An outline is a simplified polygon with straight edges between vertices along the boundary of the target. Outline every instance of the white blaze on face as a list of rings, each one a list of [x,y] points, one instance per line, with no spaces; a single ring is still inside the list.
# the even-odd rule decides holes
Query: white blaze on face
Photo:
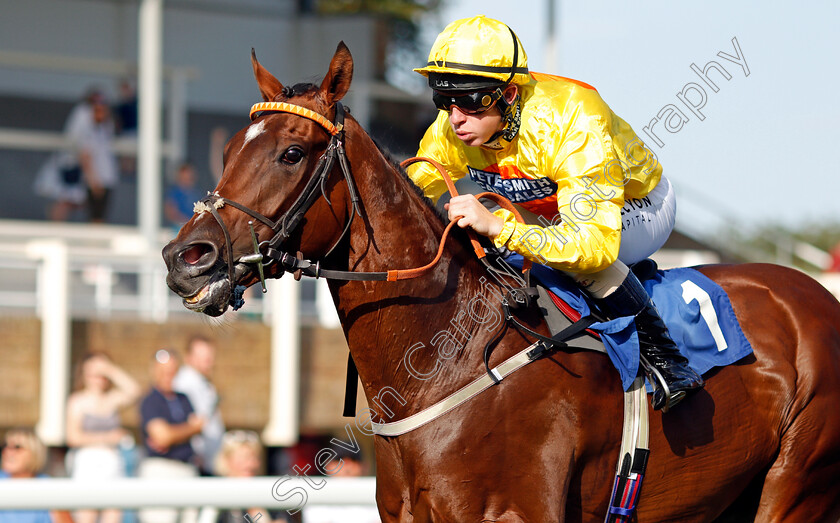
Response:
[[[255,124],[252,124],[248,129],[246,133],[242,148],[254,139],[265,131],[265,119]]]

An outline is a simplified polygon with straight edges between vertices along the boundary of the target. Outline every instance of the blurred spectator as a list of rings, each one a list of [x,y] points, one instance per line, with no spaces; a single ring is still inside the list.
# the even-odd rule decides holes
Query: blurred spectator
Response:
[[[137,137],[138,116],[137,95],[133,84],[129,79],[125,78],[120,81],[118,91],[118,99],[114,107],[116,134],[122,137]],[[136,154],[133,154],[119,157],[120,172],[128,174],[132,174],[136,172]]]
[[[46,460],[47,450],[45,446],[31,429],[10,429],[6,434],[2,454],[2,469],[0,473],[0,480],[15,479],[40,478],[45,476],[39,473],[43,468]],[[0,511],[0,523],[72,523],[73,519],[67,511],[29,510],[10,510],[8,511]]]
[[[114,107],[117,134],[133,136],[137,133],[138,118],[137,99],[136,92],[133,85],[129,79],[125,78],[120,81],[119,88],[119,97]]]
[[[188,398],[183,394],[173,390],[172,383],[180,364],[178,354],[171,350],[161,349],[156,352],[152,366],[152,388],[141,404],[141,433],[148,456],[139,464],[138,477],[174,479],[198,476],[198,469],[193,463],[194,453],[189,440],[201,431],[204,420],[195,414]],[[180,519],[181,523],[193,523],[196,519],[197,513],[196,509],[186,509],[180,512],[175,509],[141,509],[138,514],[141,523],[174,523]]]
[[[76,392],[70,395],[67,406],[67,442],[72,451],[68,455],[68,468],[73,479],[111,479],[125,476],[126,467],[118,445],[132,439],[128,432],[121,427],[118,411],[138,401],[141,391],[137,382],[102,353],[88,353],[78,364],[76,372]],[[98,510],[81,510],[76,513],[76,520],[80,523],[95,523],[99,515]],[[120,510],[110,509],[101,511],[102,523],[120,523],[122,515]]]
[[[166,192],[164,209],[166,218],[170,225],[179,228],[185,224],[192,216],[194,212],[193,209],[194,205],[201,197],[200,191],[195,187],[196,181],[196,175],[195,170],[190,163],[186,162],[179,166],[175,179],[175,183],[168,188]]]
[[[235,478],[248,478],[265,474],[264,455],[264,449],[258,435],[251,431],[236,430],[225,433],[222,439],[220,450],[216,457],[215,468],[219,475]],[[246,523],[245,514],[249,516],[251,522],[268,523],[286,523],[288,519],[262,508],[253,507],[246,509],[232,509],[220,511],[212,508],[207,508],[202,511],[199,523]]]
[[[338,505],[330,506],[308,505],[303,508],[302,523],[381,523],[378,510],[374,505]],[[333,449],[337,455],[330,463],[324,465],[324,470],[328,472],[331,477],[337,477],[346,478],[363,476],[367,474],[367,469],[360,450],[354,451],[341,447]]]
[[[73,108],[65,125],[65,134],[71,145],[71,151],[54,155],[39,172],[35,184],[35,193],[55,201],[48,213],[51,220],[65,221],[73,210],[86,202],[90,221],[104,223],[111,191],[118,181],[117,163],[113,153],[113,123],[110,117],[110,111],[102,92],[94,89],[89,92],[83,101]]]
[[[219,395],[211,380],[215,362],[216,349],[211,340],[203,336],[195,335],[190,338],[187,344],[185,360],[174,379],[173,386],[176,391],[183,393],[188,397],[196,413],[205,420],[202,432],[192,438],[192,446],[198,458],[199,466],[202,472],[209,475],[214,473],[215,457],[220,447],[225,428],[219,407]]]

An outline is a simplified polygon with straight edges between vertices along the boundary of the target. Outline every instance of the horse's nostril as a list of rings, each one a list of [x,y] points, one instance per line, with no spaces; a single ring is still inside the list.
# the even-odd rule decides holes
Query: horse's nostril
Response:
[[[192,246],[184,251],[182,255],[184,261],[191,265],[195,265],[204,255],[212,250],[209,245],[203,243],[199,243]]]

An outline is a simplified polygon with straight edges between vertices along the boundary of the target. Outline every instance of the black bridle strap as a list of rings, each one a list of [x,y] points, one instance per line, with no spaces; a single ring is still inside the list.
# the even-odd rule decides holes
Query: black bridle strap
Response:
[[[361,201],[356,190],[355,184],[352,179],[350,167],[344,150],[343,143],[339,142],[338,147],[338,158],[340,167],[345,178],[352,206],[347,224],[339,237],[333,246],[323,258],[328,258],[337,247],[349,231],[355,216],[361,217],[360,202]]]
[[[353,180],[343,144],[345,111],[343,104],[335,102],[335,122],[332,127],[337,130],[332,136],[325,152],[319,159],[314,169],[314,173],[294,203],[278,221],[274,222],[238,203],[233,206],[268,225],[276,233],[267,244],[272,251],[281,253],[279,246],[288,239],[299,224],[305,214],[319,196],[318,190],[320,186],[320,195],[331,205],[330,201],[326,194],[326,183],[337,159],[348,188],[352,207],[346,224],[342,233],[328,252],[327,257],[338,246],[349,230],[355,215],[361,216],[358,193]],[[277,104],[284,110],[297,107],[290,104]],[[312,115],[292,110],[293,113],[308,118]],[[319,125],[322,121],[315,120]]]
[[[254,211],[249,208],[234,201],[225,198],[221,198],[225,205],[229,205],[239,210],[266,225],[273,230],[276,230],[279,224],[271,220],[258,212]]]
[[[425,274],[435,267],[442,256],[447,238],[451,230],[457,221],[453,220],[445,228],[440,241],[437,253],[434,259],[424,266],[410,269],[394,270],[375,272],[341,271],[320,268],[320,262],[313,263],[311,260],[301,259],[293,256],[288,253],[270,248],[266,252],[266,257],[279,262],[287,272],[295,272],[300,270],[302,274],[310,277],[351,281],[398,281],[416,278]]]
[[[302,219],[305,213],[319,196],[318,191],[322,178],[326,178],[332,170],[335,157],[336,135],[331,140],[325,152],[319,159],[316,165],[314,174],[309,180],[301,193],[289,209],[279,220],[279,230],[275,229],[275,236],[269,241],[269,245],[276,248],[288,239]]]
[[[210,202],[208,206],[207,205],[209,211],[222,228],[225,238],[225,242],[229,261],[228,266],[228,275],[231,287],[232,289],[235,284],[234,275],[234,266],[231,261],[233,258],[233,250],[229,232],[217,210],[215,202]]]
[[[216,208],[229,205],[269,227],[275,235],[266,242],[267,247],[263,257],[278,262],[286,272],[298,272],[309,277],[356,281],[395,281],[415,278],[429,272],[441,258],[448,233],[456,222],[451,222],[444,230],[436,257],[432,262],[424,266],[412,269],[371,272],[341,271],[320,268],[320,263],[298,258],[280,249],[280,245],[289,238],[311,206],[319,196],[318,187],[329,204],[325,191],[325,181],[333,169],[337,156],[339,166],[347,183],[352,207],[347,224],[329,253],[335,249],[347,233],[354,216],[360,213],[360,201],[343,145],[344,129],[343,123],[345,112],[342,104],[336,102],[336,119],[332,127],[336,132],[332,134],[329,145],[316,164],[313,175],[291,207],[276,222],[240,203],[223,197],[217,193],[211,193],[201,201],[218,222],[224,234],[228,259],[228,273],[232,288],[235,284],[233,250],[230,234]],[[297,111],[300,107],[285,103],[272,104],[257,104],[260,108],[259,112],[284,111],[312,119],[309,113]],[[262,253],[257,252],[250,263],[262,263]],[[258,113],[252,108],[252,118]],[[323,125],[321,121],[315,120],[319,124]]]

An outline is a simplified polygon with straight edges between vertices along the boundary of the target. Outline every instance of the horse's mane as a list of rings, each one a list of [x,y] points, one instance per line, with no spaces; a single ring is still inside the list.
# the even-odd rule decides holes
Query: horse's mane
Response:
[[[280,95],[288,99],[306,94],[310,92],[318,89],[318,86],[313,83],[301,83],[295,84],[291,86],[284,86]]]
[[[405,169],[401,166],[399,162],[395,160],[389,150],[380,144],[375,138],[370,137],[374,144],[387,161],[408,183],[418,197],[428,207],[433,211],[435,216],[439,218],[443,224],[448,223],[448,218],[446,214],[433,203],[431,199],[426,196],[420,187],[418,187],[408,175]]]

